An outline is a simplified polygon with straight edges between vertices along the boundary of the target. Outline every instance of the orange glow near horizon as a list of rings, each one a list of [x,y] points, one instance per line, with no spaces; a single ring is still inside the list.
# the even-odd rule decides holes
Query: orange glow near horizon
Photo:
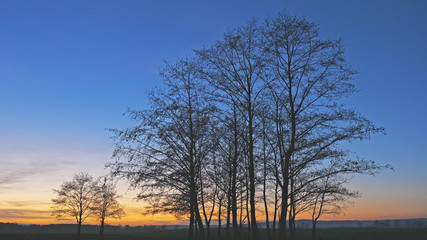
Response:
[[[0,209],[0,213],[8,213],[12,216],[6,217],[1,217],[0,222],[8,223],[29,224],[45,225],[48,224],[75,224],[76,222],[72,217],[68,216],[58,219],[51,215],[50,209],[42,209],[38,210],[30,209]],[[133,207],[125,207],[126,216],[119,219],[109,218],[106,219],[106,224],[111,225],[129,225],[133,226],[142,225],[156,225],[173,224],[177,224],[182,220],[176,220],[173,216],[164,214],[164,215],[159,214],[155,215],[144,215],[140,213],[143,208],[136,209]],[[95,225],[99,223],[97,220],[92,218],[88,218],[83,224],[91,224]]]
[[[360,193],[360,198],[352,199],[353,203],[338,215],[322,215],[318,221],[371,220],[427,218],[427,73],[425,66],[427,55],[427,1],[287,1],[170,1],[166,4],[161,1],[0,1],[0,223],[35,224],[77,224],[73,216],[65,216],[60,219],[52,215],[52,201],[63,183],[70,181],[75,174],[85,172],[97,179],[110,175],[117,183],[118,202],[123,205],[126,215],[120,219],[106,218],[107,225],[165,225],[186,224],[188,216],[178,219],[172,214],[143,215],[145,203],[134,200],[144,184],[155,184],[146,178],[145,159],[175,152],[184,168],[188,159],[175,146],[160,154],[142,145],[163,149],[168,147],[155,140],[168,135],[180,146],[197,160],[197,179],[215,174],[218,180],[202,183],[197,189],[229,179],[215,171],[227,153],[228,133],[223,135],[228,118],[234,118],[227,108],[236,107],[239,182],[243,187],[249,165],[249,149],[254,161],[256,216],[259,222],[265,221],[261,180],[266,174],[270,204],[274,198],[276,170],[263,174],[263,160],[273,161],[280,141],[296,161],[309,160],[299,169],[292,169],[308,178],[310,171],[323,173],[334,159],[354,161],[355,171],[343,171],[337,180],[352,192]],[[288,19],[310,25],[290,39],[294,48],[288,56],[291,68],[270,62],[275,57],[269,53],[287,46],[267,46],[272,43],[262,32],[269,32],[279,39],[285,32],[274,33],[273,26],[287,23]],[[277,135],[274,119],[263,120],[276,112],[286,125],[290,116],[287,112],[288,101],[296,103],[297,130],[283,124],[283,133]],[[223,77],[248,79],[249,88],[239,85],[240,80],[214,86]],[[288,137],[297,131],[300,137],[292,149]],[[310,220],[310,213],[300,213],[295,220]],[[190,85],[181,81],[179,74],[189,74]],[[195,103],[196,109],[184,107],[188,100]],[[177,171],[168,181],[180,177],[184,171]],[[246,142],[249,135],[248,123],[252,124],[250,145]],[[97,220],[88,218],[83,224],[98,224]],[[188,116],[197,123],[190,129]],[[183,104],[183,92],[191,93]],[[116,163],[131,163],[128,169]],[[311,50],[308,39],[312,39],[315,48]],[[255,119],[249,123],[248,110]],[[212,218],[213,226],[217,223],[215,213]],[[123,170],[122,174],[114,175],[115,170]],[[280,81],[281,74],[290,81]],[[270,206],[269,220],[274,216]],[[227,171],[227,164],[218,168]],[[156,187],[153,191],[168,191]],[[313,159],[304,159],[313,154]],[[154,129],[145,131],[151,125]]]
[[[0,222],[5,222],[25,224],[75,224],[75,220],[70,217],[64,217],[64,219],[57,219],[51,215],[51,199],[55,197],[52,189],[57,189],[65,179],[69,179],[72,175],[70,172],[69,176],[44,175],[43,178],[27,180],[7,185],[3,185],[2,194],[0,194]],[[394,219],[427,218],[427,206],[425,203],[425,196],[421,194],[410,194],[420,190],[415,187],[411,188],[395,185],[389,188],[382,188],[380,192],[377,187],[362,181],[353,187],[360,190],[363,194],[362,198],[355,199],[354,204],[345,210],[342,214],[336,215],[323,215],[319,220],[371,220]],[[135,201],[136,191],[128,190],[128,186],[126,182],[120,181],[118,185],[118,192],[123,196],[118,200],[125,206],[126,216],[120,219],[114,219],[110,218],[106,219],[106,223],[112,225],[129,225],[133,226],[140,225],[182,224],[186,221],[185,217],[182,219],[177,219],[173,216],[167,214],[143,215],[144,209],[144,203]],[[257,204],[259,210],[257,216],[259,221],[265,220],[262,201]],[[306,213],[297,216],[297,219],[311,219],[310,214]],[[87,219],[84,224],[99,224],[94,219]],[[101,175],[99,172],[92,175]],[[270,220],[273,215],[270,211]],[[402,206],[403,202],[405,207],[395,207]]]
[[[388,210],[393,209],[394,203],[389,204],[368,202],[363,200],[360,200],[350,207],[343,213],[339,215],[323,215],[320,220],[371,220],[394,219],[419,218],[427,217],[423,211],[419,212],[414,205],[413,209],[408,208],[400,211],[395,209],[393,215]],[[5,208],[3,203],[0,212],[1,216],[0,222],[16,223],[23,224],[75,224],[75,220],[70,217],[65,217],[62,219],[57,219],[51,215],[51,210],[47,203],[39,206],[40,207],[33,206],[30,208],[16,204],[16,208]],[[106,224],[113,225],[128,225],[132,226],[145,225],[158,225],[181,224],[185,224],[185,219],[177,219],[173,216],[168,214],[142,215],[143,208],[143,204],[132,201],[126,201],[125,206],[126,216],[120,219],[116,219],[110,218],[106,219]],[[311,219],[310,213],[301,213],[296,219]],[[83,224],[98,224],[97,220],[91,219],[87,219]],[[265,219],[263,212],[259,211],[258,221],[264,221]],[[269,219],[271,220],[272,214]]]

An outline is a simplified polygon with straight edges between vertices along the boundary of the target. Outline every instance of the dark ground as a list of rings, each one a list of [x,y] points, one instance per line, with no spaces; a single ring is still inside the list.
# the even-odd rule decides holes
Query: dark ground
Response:
[[[328,229],[318,229],[318,240],[427,240],[427,228],[328,228]],[[105,235],[104,240],[179,240],[185,240],[187,235],[187,230],[171,230],[149,229],[138,231],[127,231],[125,230],[115,233],[110,232]],[[76,240],[76,235],[72,233],[59,233],[55,231],[44,231],[47,229],[38,229],[41,231],[14,231],[7,233],[4,228],[0,230],[0,240]],[[311,231],[306,229],[302,229],[297,232],[297,240],[311,240]],[[92,232],[82,234],[81,240],[98,240],[98,235]],[[212,240],[225,239],[224,234],[222,237],[218,236],[216,229],[212,230]],[[263,239],[268,239],[262,228]],[[242,239],[245,240],[244,236]]]

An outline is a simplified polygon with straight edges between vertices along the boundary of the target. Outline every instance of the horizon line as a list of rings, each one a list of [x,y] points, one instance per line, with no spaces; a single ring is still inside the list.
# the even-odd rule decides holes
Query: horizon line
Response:
[[[422,217],[418,218],[400,218],[380,219],[376,219],[354,220],[318,220],[317,222],[359,222],[380,221],[386,221],[390,220],[394,221],[399,220],[418,220],[422,219],[423,220],[427,220],[427,217]],[[124,226],[134,227],[155,226],[188,226],[188,222],[183,222],[179,224],[144,224],[140,225],[124,224],[105,224],[105,226],[121,227]],[[75,223],[54,223],[46,224],[28,223],[8,222],[4,222],[0,221],[0,224],[13,224],[25,226],[38,226],[61,225],[75,225]],[[98,224],[91,224],[93,223],[88,224],[83,222],[82,225],[89,226],[98,226]],[[295,220],[296,222],[301,221],[313,221],[310,219],[298,219],[300,220]],[[266,223],[266,221],[257,221],[257,223]],[[217,224],[212,224],[211,227],[213,227],[217,226]],[[244,227],[248,224],[246,223],[242,225]],[[227,224],[221,224],[221,226],[225,226]],[[268,222],[273,223],[273,220]],[[216,219],[212,219],[212,221],[216,220],[217,221]]]

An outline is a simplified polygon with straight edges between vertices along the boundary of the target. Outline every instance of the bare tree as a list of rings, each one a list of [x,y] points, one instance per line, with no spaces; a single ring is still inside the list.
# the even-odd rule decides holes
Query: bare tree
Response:
[[[312,202],[312,211],[311,215],[312,221],[312,239],[315,240],[317,239],[316,232],[316,225],[318,220],[322,215],[329,214],[337,214],[341,212],[344,208],[348,206],[349,199],[354,198],[358,196],[357,192],[352,192],[342,184],[346,182],[339,178],[332,176],[328,176],[321,181],[319,185],[317,185],[313,195]]]
[[[93,208],[96,198],[96,185],[93,180],[93,177],[88,174],[83,172],[74,175],[72,180],[63,183],[58,190],[53,190],[57,197],[52,199],[53,207],[52,205],[53,210],[52,215],[58,218],[64,216],[69,216],[75,218],[77,225],[77,231],[78,239],[80,239],[81,230],[81,226],[84,221],[93,214]]]
[[[219,190],[219,186],[213,181],[208,181],[213,179],[207,175],[215,170],[211,169],[208,169],[208,165],[203,168],[204,169],[200,168],[199,172],[200,186],[199,190],[200,194],[199,199],[200,205],[205,221],[205,225],[207,229],[207,239],[209,240],[211,237],[211,230],[210,225],[214,211],[215,211],[217,197],[217,193]],[[214,183],[209,186],[203,185],[210,182]]]
[[[230,226],[232,225],[234,239],[239,239],[239,232],[237,216],[238,208],[238,188],[241,183],[238,180],[240,176],[239,169],[243,167],[243,149],[240,147],[244,144],[242,137],[242,118],[235,105],[223,96],[219,97],[215,93],[214,98],[219,106],[224,105],[233,107],[229,108],[219,108],[218,114],[219,124],[217,131],[218,144],[216,149],[217,155],[217,161],[213,164],[215,165],[212,180],[227,197],[227,206],[226,239],[230,239]]]
[[[223,211],[223,207],[225,204],[225,198],[226,194],[225,195],[223,191],[220,190],[218,191],[216,196],[218,201],[217,222],[218,220],[218,235],[221,239],[222,235],[221,236],[222,232],[221,233],[222,226],[222,216],[224,209]]]
[[[282,182],[280,183],[282,199],[279,226],[279,232],[282,239],[286,237],[286,214],[291,213],[288,208],[290,203],[291,211],[295,200],[294,191],[289,188],[294,186],[292,183],[302,170],[328,159],[343,155],[345,151],[341,149],[339,143],[346,141],[368,139],[372,133],[383,132],[382,128],[375,127],[372,122],[368,120],[354,110],[346,107],[342,102],[342,98],[356,91],[351,81],[353,76],[356,72],[347,65],[344,55],[344,48],[341,40],[326,40],[319,37],[317,26],[303,18],[295,17],[282,12],[278,17],[268,20],[262,30],[265,43],[265,50],[269,53],[268,64],[270,71],[265,81],[268,86],[279,111],[274,114],[277,125],[277,140],[280,153],[280,165]],[[295,232],[291,230],[291,239],[295,239]],[[291,216],[290,221],[295,219]]]
[[[204,76],[229,103],[228,108],[231,109],[235,108],[244,119],[244,143],[246,147],[247,169],[250,212],[250,220],[252,232],[255,239],[259,238],[256,216],[255,194],[256,188],[256,137],[257,111],[261,102],[262,82],[259,75],[264,73],[262,54],[259,47],[259,32],[255,21],[251,21],[250,23],[244,26],[226,34],[223,40],[217,42],[210,48],[204,49],[196,52],[199,57],[204,61]],[[235,216],[236,209],[234,205],[232,206],[233,216]],[[233,227],[236,227],[234,218]],[[235,203],[235,199],[233,199],[233,205]]]
[[[353,109],[346,106],[344,98],[356,91],[352,81],[356,72],[346,64],[342,40],[321,39],[317,26],[303,18],[294,17],[282,11],[276,18],[269,19],[262,25],[253,20],[241,27],[227,33],[222,40],[209,47],[195,51],[197,59],[181,60],[175,65],[169,65],[161,72],[166,88],[150,92],[150,110],[140,111],[130,111],[130,116],[139,123],[136,127],[123,130],[113,130],[116,138],[115,163],[109,165],[115,175],[128,179],[132,186],[142,191],[137,197],[150,203],[149,213],[166,212],[189,217],[189,238],[193,239],[194,228],[198,237],[205,237],[204,226],[210,231],[210,223],[218,200],[219,204],[218,219],[225,201],[227,216],[226,239],[230,238],[229,227],[233,227],[233,237],[238,239],[243,224],[248,223],[249,236],[259,240],[256,199],[261,199],[264,204],[269,238],[271,238],[269,220],[273,206],[273,237],[276,237],[276,222],[278,218],[280,239],[287,239],[287,219],[291,240],[296,238],[295,217],[300,213],[312,209],[314,202],[315,215],[319,214],[318,206],[331,203],[332,196],[312,189],[326,179],[352,173],[369,173],[376,172],[383,168],[375,163],[359,159],[349,153],[342,143],[367,139],[373,134],[384,131]],[[330,162],[337,163],[331,172],[326,171]]]
[[[123,206],[118,202],[118,198],[121,197],[117,194],[116,187],[116,183],[106,177],[103,177],[97,180],[98,184],[96,190],[97,190],[95,202],[92,208],[93,212],[93,217],[100,221],[99,239],[103,240],[105,219],[108,218],[120,218],[124,216],[125,212]]]
[[[141,191],[138,198],[149,203],[148,213],[168,212],[178,216],[189,216],[189,239],[193,239],[194,227],[196,222],[201,237],[204,238],[204,227],[199,209],[200,189],[202,185],[200,172],[216,144],[212,137],[214,131],[211,117],[211,113],[214,109],[204,93],[205,84],[197,77],[198,65],[194,59],[180,60],[176,65],[167,65],[161,73],[164,81],[165,89],[157,89],[150,93],[150,110],[136,111],[130,111],[130,116],[139,123],[136,127],[123,130],[114,130],[116,143],[116,148],[114,155],[117,159],[116,163],[109,164],[113,174],[127,179],[133,187]]]

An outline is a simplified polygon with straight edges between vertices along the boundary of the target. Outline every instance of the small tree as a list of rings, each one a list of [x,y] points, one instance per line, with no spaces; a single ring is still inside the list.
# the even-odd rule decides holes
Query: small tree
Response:
[[[106,177],[102,177],[104,178],[99,179],[97,189],[96,187],[97,192],[97,196],[93,208],[92,208],[95,218],[100,221],[99,239],[103,239],[104,227],[105,219],[109,217],[116,218],[120,218],[125,215],[123,207],[117,200],[120,196],[117,194],[116,187],[116,183]]]
[[[355,198],[359,196],[357,192],[351,191],[343,185],[346,181],[346,180],[337,176],[328,175],[318,183],[315,184],[315,188],[312,195],[311,211],[312,219],[312,239],[315,240],[317,239],[316,232],[316,227],[318,219],[323,215],[328,214],[339,214],[343,209],[347,207],[347,203],[351,198]]]
[[[61,186],[59,190],[52,190],[57,194],[57,198],[52,199],[53,207],[52,205],[53,210],[52,215],[58,218],[64,216],[70,216],[75,218],[78,227],[77,230],[78,239],[80,239],[81,227],[82,223],[93,213],[93,205],[95,201],[96,197],[96,186],[93,180],[93,177],[86,173],[82,172],[74,175],[71,181],[64,182]]]

